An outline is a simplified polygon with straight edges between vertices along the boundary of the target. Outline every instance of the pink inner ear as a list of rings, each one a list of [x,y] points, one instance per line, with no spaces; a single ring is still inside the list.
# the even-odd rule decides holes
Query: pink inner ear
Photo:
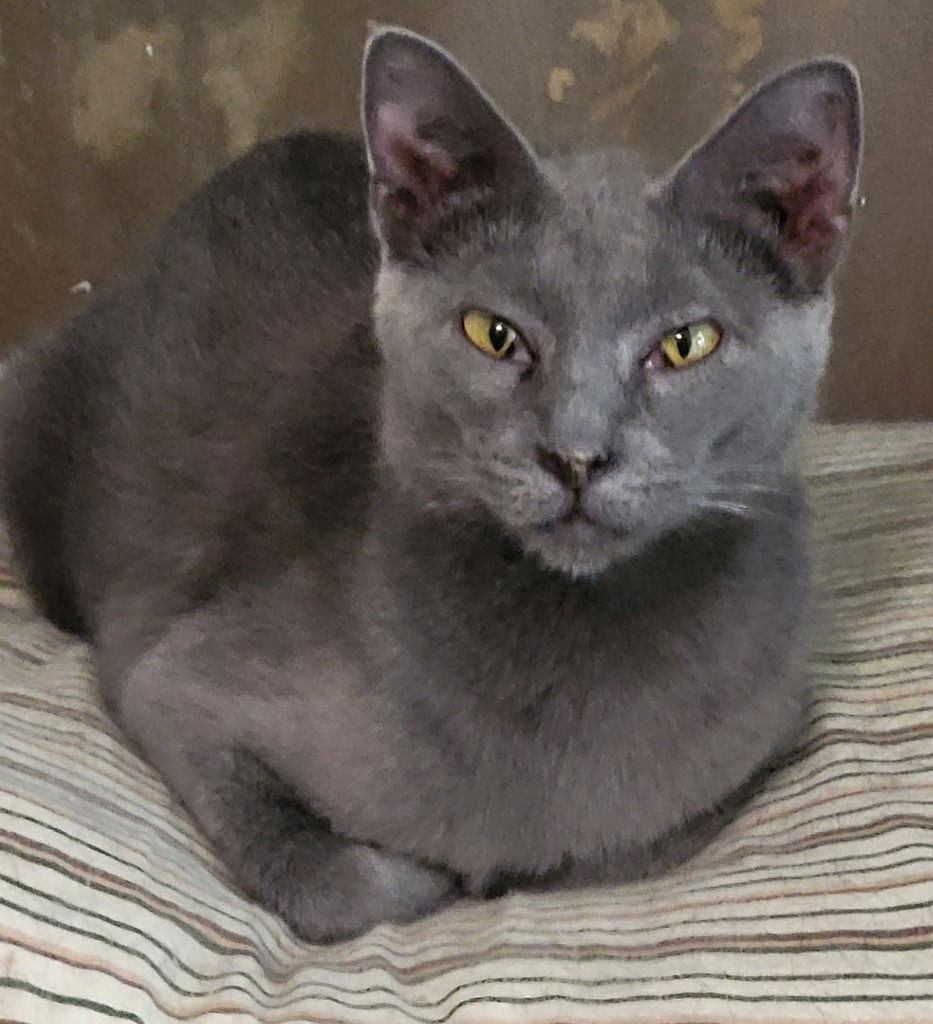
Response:
[[[410,109],[399,104],[385,103],[379,107],[373,136],[372,149],[377,179],[390,191],[403,190],[412,196],[417,206],[423,210],[437,203],[445,189],[452,184],[458,173],[458,166],[451,156],[438,146],[420,136]]]
[[[781,188],[775,189],[775,194],[786,217],[783,234],[788,244],[802,250],[821,249],[845,230],[849,219],[848,203],[844,200],[837,169],[824,166],[818,154],[808,165],[800,168],[787,179]]]
[[[782,233],[785,243],[805,259],[819,263],[821,257],[832,253],[848,226],[851,213],[850,201],[853,182],[850,177],[851,155],[844,119],[838,109],[838,98],[826,96],[824,109],[828,119],[824,145],[814,144],[798,154],[794,165],[781,178],[773,194],[785,216]]]
[[[831,262],[849,223],[851,213],[850,194],[852,183],[848,180],[846,155],[843,146],[832,146],[827,149],[810,148],[798,156],[793,166],[775,176],[769,192],[782,215],[780,234],[783,244],[803,263],[818,271]]]

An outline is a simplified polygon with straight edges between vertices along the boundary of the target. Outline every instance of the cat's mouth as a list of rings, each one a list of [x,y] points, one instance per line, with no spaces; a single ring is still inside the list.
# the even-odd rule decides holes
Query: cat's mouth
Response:
[[[560,525],[571,525],[580,522],[586,523],[593,526],[598,526],[600,525],[591,517],[577,504],[571,510],[560,517],[557,521]]]
[[[584,510],[578,498],[572,507],[566,512],[554,518],[540,523],[537,528],[553,536],[565,536],[592,542],[598,542],[599,538],[624,538],[629,532],[616,525],[610,525],[595,518]]]
[[[574,577],[592,577],[604,572],[616,559],[627,556],[631,543],[629,531],[599,520],[576,503],[570,510],[539,523],[524,535],[523,541],[527,551],[535,554],[550,567]]]

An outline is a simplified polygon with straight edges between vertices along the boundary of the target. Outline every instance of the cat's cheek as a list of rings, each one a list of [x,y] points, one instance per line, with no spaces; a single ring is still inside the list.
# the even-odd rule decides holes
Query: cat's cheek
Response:
[[[516,390],[522,385],[522,367],[513,360],[494,361],[480,355],[474,358],[471,353],[470,365],[463,366],[460,372],[452,378],[459,393],[468,402],[474,414],[497,418],[509,412]],[[475,358],[483,361],[481,365],[475,365]]]
[[[666,406],[682,392],[682,384],[679,388],[674,378],[677,372],[665,367],[654,369],[646,367],[643,389],[643,398],[649,413],[654,413]]]
[[[645,366],[645,389],[649,401],[678,398],[689,399],[692,393],[702,387],[709,386],[709,382],[715,378],[717,368],[698,364],[676,369],[665,365],[658,367]]]
[[[686,472],[708,448],[708,439],[722,434],[739,419],[754,415],[760,404],[755,400],[742,367],[728,366],[717,360],[716,365],[688,367],[681,370],[662,371],[646,382],[645,399],[647,418],[654,436],[667,449],[651,462],[664,464],[668,473]]]
[[[507,409],[517,376],[505,364],[496,362],[481,355],[474,356],[472,352],[462,366],[458,365],[453,380],[458,400],[462,399],[464,409],[479,422],[490,426],[503,417],[503,412]]]

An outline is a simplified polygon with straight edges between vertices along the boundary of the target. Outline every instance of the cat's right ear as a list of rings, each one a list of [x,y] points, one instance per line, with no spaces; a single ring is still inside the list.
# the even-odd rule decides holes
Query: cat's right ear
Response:
[[[370,38],[364,58],[362,113],[370,170],[370,203],[375,225],[390,258],[417,261],[433,251],[451,230],[476,216],[494,219],[517,205],[528,206],[542,190],[536,160],[530,148],[465,71],[449,55],[424,38],[400,29],[383,29]]]

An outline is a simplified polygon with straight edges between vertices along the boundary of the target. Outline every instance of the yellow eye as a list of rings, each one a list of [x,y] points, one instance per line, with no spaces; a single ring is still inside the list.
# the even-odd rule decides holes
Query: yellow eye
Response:
[[[721,330],[715,323],[708,321],[698,321],[687,324],[673,332],[668,333],[661,339],[660,348],[666,361],[671,367],[678,368],[700,361],[710,355],[720,343],[722,334]]]
[[[506,358],[512,354],[519,337],[518,332],[506,321],[495,316],[478,311],[467,311],[462,318],[463,330],[469,340],[486,355],[498,360]]]

